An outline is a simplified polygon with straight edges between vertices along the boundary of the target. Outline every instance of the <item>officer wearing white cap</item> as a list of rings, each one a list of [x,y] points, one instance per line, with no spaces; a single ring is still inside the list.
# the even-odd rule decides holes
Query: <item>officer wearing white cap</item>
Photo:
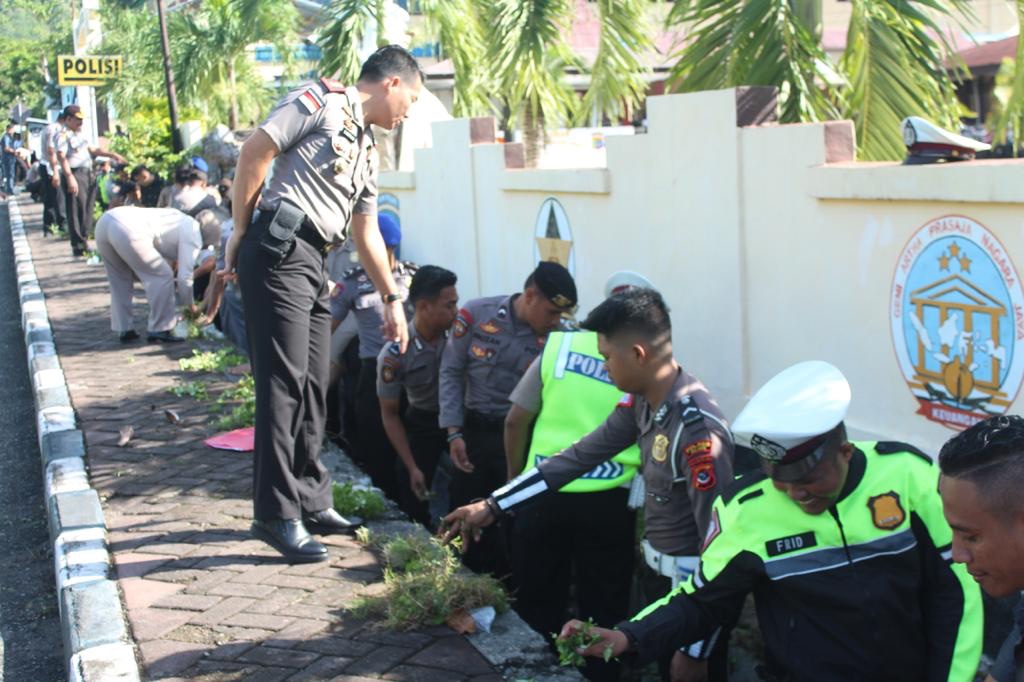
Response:
[[[464,535],[565,486],[634,445],[639,445],[644,489],[645,538],[642,543],[645,561],[652,570],[667,579],[656,594],[661,595],[690,575],[698,563],[699,546],[709,523],[713,502],[732,477],[732,437],[717,404],[704,384],[681,367],[672,354],[670,313],[660,293],[648,288],[628,288],[598,304],[581,326],[597,334],[599,356],[604,358],[603,368],[622,395],[615,408],[580,438],[563,442],[548,457],[496,491],[487,500],[458,509],[445,519],[453,524],[449,536],[462,530]],[[700,675],[714,644],[712,637],[705,641],[687,640],[684,652],[662,651],[661,669]]]
[[[447,430],[451,460],[454,467],[450,489],[450,501],[453,508],[488,494],[506,480],[506,458],[504,448],[504,420],[510,406],[509,396],[530,364],[541,352],[548,334],[561,327],[564,315],[573,313],[578,299],[575,283],[569,271],[556,262],[541,262],[527,278],[521,293],[469,300],[458,313],[441,359],[439,393],[439,425]],[[482,546],[469,548],[464,558],[469,567],[503,577],[509,573],[506,549],[494,534],[487,534]]]
[[[393,129],[403,120],[422,87],[422,74],[415,59],[403,48],[392,45],[380,48],[364,62],[357,84],[349,87],[327,78],[292,91],[277,105],[241,148],[233,188],[233,232],[226,248],[223,278],[233,277],[238,266],[255,387],[254,508],[253,535],[271,545],[292,562],[327,561],[327,549],[308,532],[349,532],[357,524],[333,510],[330,473],[318,460],[325,427],[330,340],[330,314],[325,259],[327,249],[353,235],[366,274],[384,300],[384,336],[405,346],[407,335],[402,298],[393,279],[376,220],[378,158],[370,125]],[[263,188],[272,162],[275,170]],[[260,215],[252,220],[258,200]]]
[[[952,531],[944,519],[937,489],[938,471],[929,457],[910,445],[892,442],[848,442],[844,422],[851,394],[842,372],[825,362],[802,362],[781,372],[757,392],[732,425],[737,441],[749,444],[761,458],[763,471],[742,476],[716,503],[697,572],[681,587],[613,630],[599,629],[599,639],[584,655],[602,655],[609,645],[614,656],[634,651],[641,661],[657,657],[661,652],[706,635],[738,614],[748,593],[753,593],[765,649],[767,679],[788,681],[973,680],[980,659],[983,617],[979,590],[962,567],[951,562]],[[564,638],[580,627],[579,621],[569,621],[560,633]]]
[[[397,498],[399,493],[396,475],[396,454],[384,430],[376,389],[377,369],[377,357],[385,343],[381,330],[384,320],[384,303],[362,265],[355,265],[344,272],[331,295],[332,327],[337,327],[352,313],[358,326],[360,368],[354,396],[354,410],[358,426],[354,439],[358,460],[364,464],[375,485],[392,498]],[[392,276],[403,299],[408,297],[409,287],[418,267],[414,262],[397,260],[396,254],[402,236],[399,224],[390,214],[378,214],[378,226],[387,251]]]

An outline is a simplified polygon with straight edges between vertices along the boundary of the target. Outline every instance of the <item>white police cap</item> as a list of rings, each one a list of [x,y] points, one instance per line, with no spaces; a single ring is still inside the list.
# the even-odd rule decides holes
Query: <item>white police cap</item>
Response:
[[[605,285],[604,292],[605,298],[632,288],[644,288],[655,289],[652,283],[644,276],[632,271],[624,270],[616,272],[610,276]]]
[[[758,455],[766,472],[774,479],[785,481],[798,480],[814,468],[825,454],[824,446],[827,434],[844,420],[850,403],[851,391],[846,378],[838,368],[824,361],[805,361],[792,366],[777,374],[757,391],[733,422],[732,431],[737,442],[752,448]]]

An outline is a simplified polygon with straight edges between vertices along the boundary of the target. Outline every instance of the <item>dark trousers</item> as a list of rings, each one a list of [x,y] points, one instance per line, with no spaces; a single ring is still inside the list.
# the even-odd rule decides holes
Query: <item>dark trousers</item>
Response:
[[[503,441],[504,431],[504,418],[487,416],[467,410],[463,432],[468,456],[474,467],[473,473],[466,473],[453,466],[450,496],[452,509],[489,495],[507,481],[507,467]],[[480,541],[472,545],[463,556],[464,565],[477,572],[486,572],[503,579],[508,578],[511,574],[506,537],[507,531],[507,521],[484,530]]]
[[[92,180],[91,169],[83,167],[71,170],[78,186],[78,193],[72,194],[68,191],[66,182],[62,187],[66,200],[66,209],[69,231],[73,252],[78,254],[88,249],[88,240],[92,227],[92,222],[95,199],[95,190]]]
[[[41,188],[43,199],[43,230],[45,235],[51,226],[56,224],[61,231],[67,231],[66,204],[62,187],[53,187],[52,182],[53,173],[44,166],[40,166]]]
[[[409,405],[404,415],[403,422],[412,455],[417,467],[423,472],[428,492],[431,488],[441,455],[447,449],[446,430],[438,427],[438,413],[418,409]],[[410,488],[408,472],[400,459],[396,464],[397,478],[399,489],[398,501],[403,510],[414,520],[431,528],[432,523],[428,502],[419,500]]]
[[[551,632],[557,633],[569,617],[571,587],[575,581],[576,615],[582,619],[592,618],[599,626],[610,627],[627,618],[634,558],[635,512],[627,507],[628,489],[617,488],[598,492],[548,494],[518,512],[511,534],[511,556],[514,582],[517,587],[514,606],[519,615],[534,629],[546,637]],[[618,680],[621,665],[590,658],[583,672],[589,680]]]
[[[267,212],[265,218],[251,225],[240,247],[238,267],[256,395],[253,481],[254,517],[260,520],[300,518],[302,512],[314,512],[332,507],[331,475],[319,461],[326,414],[326,393],[329,374],[330,314],[324,256],[305,241],[297,238],[292,252],[279,264],[257,244],[271,217]]]
[[[397,459],[397,455],[384,430],[376,388],[376,358],[362,358],[360,365],[359,377],[356,384],[354,410],[357,421],[356,446],[360,452],[359,456],[374,484],[392,499],[398,499],[399,492],[395,466]]]

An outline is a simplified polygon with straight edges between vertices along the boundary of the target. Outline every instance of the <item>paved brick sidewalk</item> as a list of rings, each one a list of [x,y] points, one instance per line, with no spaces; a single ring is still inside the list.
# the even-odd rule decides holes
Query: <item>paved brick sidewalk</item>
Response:
[[[169,347],[139,343],[123,347],[109,329],[109,295],[104,269],[72,258],[69,242],[41,236],[40,206],[24,203],[22,208],[40,284],[43,289],[61,361],[86,441],[92,481],[103,501],[119,583],[146,677],[244,681],[385,679],[419,681],[501,680],[500,676],[466,639],[443,627],[412,633],[373,631],[341,611],[359,592],[380,584],[381,569],[373,555],[347,537],[328,537],[330,563],[288,566],[263,544],[249,538],[251,455],[212,450],[203,444],[216,418],[204,405],[166,392],[181,374],[176,360],[191,354],[193,343]],[[135,433],[127,448],[116,447],[121,426],[131,425]],[[144,335],[145,305],[140,295],[136,309],[137,326]],[[174,425],[165,418],[164,409],[173,409],[182,419]]]

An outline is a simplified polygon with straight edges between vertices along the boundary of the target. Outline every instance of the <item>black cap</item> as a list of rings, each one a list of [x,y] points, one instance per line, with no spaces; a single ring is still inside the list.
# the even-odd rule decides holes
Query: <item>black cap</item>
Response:
[[[557,307],[567,311],[575,308],[577,301],[577,292],[574,280],[568,270],[557,262],[549,261],[542,261],[532,273],[531,278],[535,286]]]

